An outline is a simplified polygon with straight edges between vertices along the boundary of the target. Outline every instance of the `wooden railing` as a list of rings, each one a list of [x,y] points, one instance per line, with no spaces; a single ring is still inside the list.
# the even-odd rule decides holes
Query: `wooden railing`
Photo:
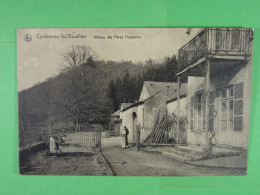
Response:
[[[178,58],[180,65],[180,71],[186,67],[200,58],[204,56],[208,53],[214,54],[235,55],[245,55],[249,54],[249,41],[252,35],[252,29],[232,28],[233,29],[227,28],[207,28],[201,32],[189,42],[181,48],[178,52]]]

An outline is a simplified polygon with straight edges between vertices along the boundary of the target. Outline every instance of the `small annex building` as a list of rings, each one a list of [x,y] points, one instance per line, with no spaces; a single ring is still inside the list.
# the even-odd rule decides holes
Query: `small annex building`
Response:
[[[145,81],[139,98],[138,102],[130,104],[127,107],[125,103],[121,104],[120,118],[122,121],[122,127],[126,126],[129,130],[129,143],[135,143],[137,135],[136,134],[137,130],[137,126],[139,126],[141,130],[140,135],[140,141],[145,140],[152,130],[157,117],[162,117],[165,113],[169,114],[173,113],[177,111],[177,105],[178,83],[164,82]],[[183,109],[183,114],[187,113],[186,110],[186,100],[185,102],[187,91],[187,83],[182,83],[180,87],[180,95],[182,98],[181,102],[182,106],[181,107],[185,108],[185,112]]]
[[[110,131],[115,132],[113,133],[118,134],[120,133],[121,123],[120,114],[120,110],[117,110],[117,111],[110,115],[110,125],[109,123],[110,127]]]

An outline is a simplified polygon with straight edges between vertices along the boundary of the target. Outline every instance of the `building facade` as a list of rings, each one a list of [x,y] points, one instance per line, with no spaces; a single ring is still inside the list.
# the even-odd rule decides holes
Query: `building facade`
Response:
[[[137,136],[137,129],[139,126],[140,134],[140,141],[143,142],[151,133],[154,127],[155,122],[158,118],[161,119],[165,114],[170,115],[177,112],[177,97],[178,85],[177,83],[163,82],[157,82],[145,81],[140,95],[139,101],[121,109],[120,113],[120,117],[122,120],[122,127],[126,126],[129,130],[129,143],[135,143]],[[182,84],[180,88],[180,93],[182,97],[181,100],[181,106],[186,108],[186,104],[187,84]],[[187,114],[186,109],[183,111],[183,115]],[[173,133],[170,133],[170,137],[173,137]]]
[[[184,77],[188,78],[188,96],[187,100],[188,114],[187,143],[193,145],[206,145],[210,142],[217,145],[224,145],[247,148],[248,144],[250,108],[251,86],[252,60],[252,47],[253,33],[252,29],[231,28],[226,28],[216,29],[211,28],[205,29],[179,50],[179,60],[182,66],[178,76],[182,78]]]

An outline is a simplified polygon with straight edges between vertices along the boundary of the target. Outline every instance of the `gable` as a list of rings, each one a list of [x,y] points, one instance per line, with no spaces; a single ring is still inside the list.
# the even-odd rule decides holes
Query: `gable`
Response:
[[[139,98],[139,101],[142,101],[150,97],[151,95],[148,90],[145,84],[144,82],[144,84]]]

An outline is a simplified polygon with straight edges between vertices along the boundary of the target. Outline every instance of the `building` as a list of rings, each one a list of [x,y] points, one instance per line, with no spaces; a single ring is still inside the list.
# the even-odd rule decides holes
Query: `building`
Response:
[[[110,131],[115,132],[113,133],[118,134],[120,133],[121,123],[120,114],[120,110],[117,111],[110,115]]]
[[[121,105],[120,117],[122,120],[122,127],[125,126],[129,129],[129,143],[135,143],[137,135],[136,136],[137,130],[137,126],[139,126],[141,130],[140,135],[140,140],[144,141],[151,132],[153,128],[154,123],[157,117],[162,117],[165,113],[169,114],[177,112],[177,103],[178,85],[177,83],[163,82],[159,82],[145,81],[139,98],[138,102],[131,104],[127,106],[124,104]],[[180,87],[181,105],[182,107],[186,107],[186,100],[185,102],[187,91],[187,84],[183,83]],[[173,136],[173,133],[170,134]]]
[[[181,71],[177,74],[180,80],[184,78],[188,78],[188,94],[187,101],[188,123],[186,139],[188,145],[206,145],[212,141],[213,144],[220,145],[247,148],[248,144],[251,88],[252,56],[252,47],[253,33],[252,29],[232,28],[207,28],[202,31],[189,42],[180,49],[178,54],[181,67]]]

